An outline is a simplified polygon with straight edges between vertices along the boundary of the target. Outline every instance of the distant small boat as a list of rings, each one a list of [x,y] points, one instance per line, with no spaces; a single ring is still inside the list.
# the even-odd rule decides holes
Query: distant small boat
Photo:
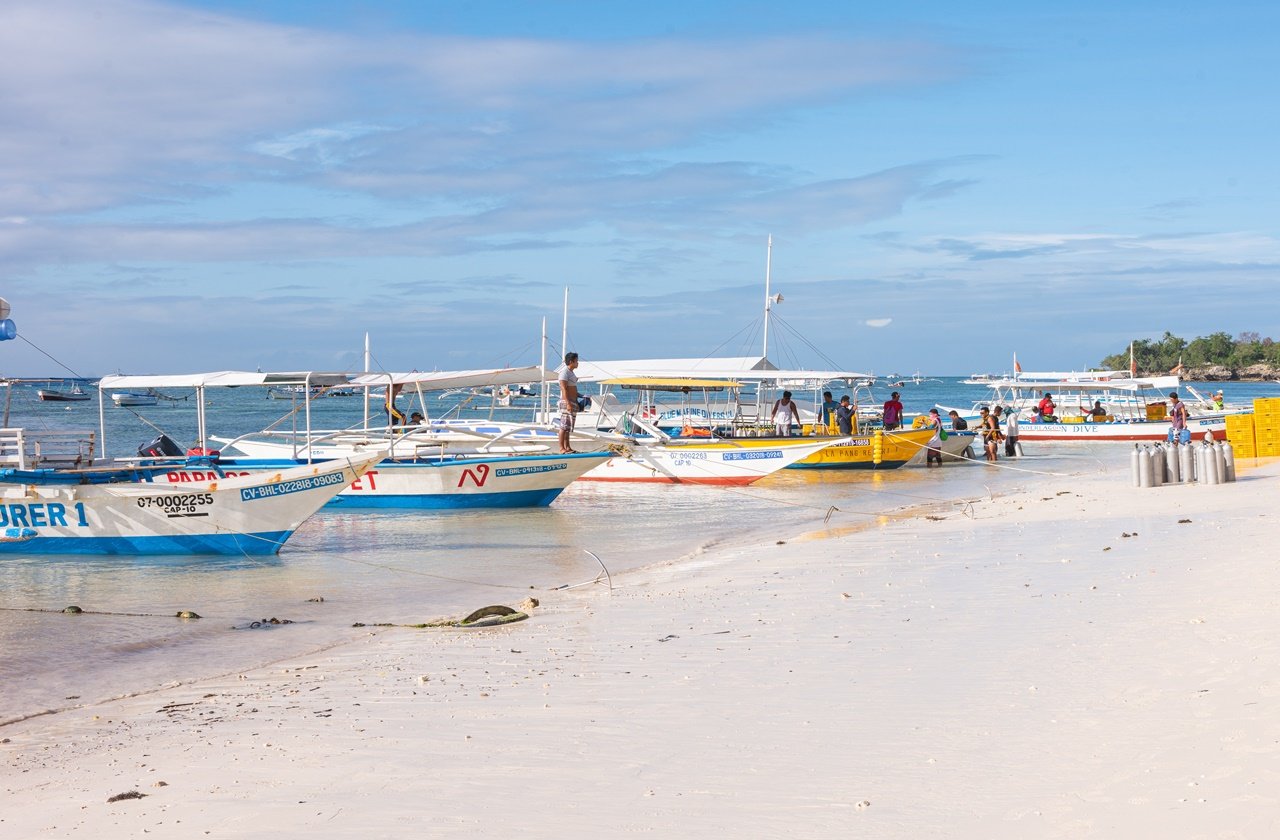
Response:
[[[112,394],[112,400],[118,406],[124,406],[128,407],[137,406],[153,406],[157,404],[157,395],[153,393],[121,392]]]
[[[91,395],[85,392],[79,385],[73,387],[70,391],[65,391],[53,389],[39,389],[37,392],[38,396],[41,401],[55,402],[74,402],[87,401],[91,399]]]

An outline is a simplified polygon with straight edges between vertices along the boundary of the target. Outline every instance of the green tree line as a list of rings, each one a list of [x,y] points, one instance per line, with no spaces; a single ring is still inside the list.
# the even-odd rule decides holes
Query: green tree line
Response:
[[[1136,340],[1133,345],[1134,358],[1139,371],[1162,373],[1171,370],[1180,363],[1187,367],[1197,367],[1209,365],[1221,365],[1235,370],[1258,363],[1280,365],[1280,343],[1254,332],[1244,332],[1233,339],[1228,333],[1220,332],[1187,341],[1166,331],[1161,339],[1155,340]],[[1129,369],[1129,347],[1119,353],[1105,357],[1100,364],[1104,369]]]

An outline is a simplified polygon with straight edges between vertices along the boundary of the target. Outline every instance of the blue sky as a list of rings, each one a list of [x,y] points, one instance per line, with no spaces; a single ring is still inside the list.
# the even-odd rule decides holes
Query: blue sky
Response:
[[[1279,338],[1276,145],[1279,7],[1269,3],[881,4],[801,2],[363,2],[7,0],[0,8],[0,294],[10,302],[21,339],[0,345],[0,375],[22,375],[82,373],[357,367],[366,330],[382,369],[445,369],[536,362],[541,318],[559,349],[563,287],[570,287],[569,345],[589,359],[758,353],[767,237],[773,235],[773,290],[784,295],[771,331],[771,355],[781,364],[940,375],[1008,369],[1014,351],[1026,369],[1086,367],[1137,338],[1251,330]]]

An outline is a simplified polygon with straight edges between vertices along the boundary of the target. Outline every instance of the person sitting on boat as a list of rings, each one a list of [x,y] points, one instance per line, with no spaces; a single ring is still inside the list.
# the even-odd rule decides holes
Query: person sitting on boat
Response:
[[[856,409],[852,406],[848,395],[843,395],[840,400],[834,411],[839,433],[841,435],[849,435],[853,434],[853,419]]]
[[[891,395],[890,399],[883,404],[883,426],[884,430],[889,431],[897,429],[901,424],[904,408],[899,398],[901,393],[894,391]]]
[[[953,430],[960,431],[968,429],[968,425],[966,420],[960,416],[956,410],[950,410],[949,415]]]
[[[798,409],[792,399],[792,392],[784,391],[781,398],[775,402],[771,415],[771,420],[775,425],[776,434],[785,437],[791,436],[791,426],[798,418]]]
[[[1082,415],[1095,421],[1100,421],[1105,420],[1107,413],[1106,409],[1102,405],[1100,400],[1096,400],[1091,408],[1081,406],[1081,413]]]
[[[1188,411],[1185,404],[1179,398],[1177,392],[1170,392],[1169,397],[1169,410],[1170,428],[1167,439],[1171,443],[1190,444],[1190,432],[1187,426]]]
[[[1055,415],[1056,407],[1050,392],[1045,392],[1043,397],[1038,405],[1040,417],[1040,422],[1044,422],[1049,423],[1058,421]]]
[[[558,421],[560,451],[564,454],[576,452],[570,447],[570,436],[575,424],[575,415],[580,410],[579,397],[577,386],[578,379],[574,371],[579,366],[579,354],[575,352],[567,352],[564,357],[564,363],[557,371],[560,394],[559,407],[560,415]]]
[[[414,426],[422,425],[424,422],[424,416],[419,412],[416,411],[411,413],[409,420],[409,425]]]
[[[1225,402],[1224,393],[1222,390],[1218,390],[1212,400],[1214,410],[1225,410]]]

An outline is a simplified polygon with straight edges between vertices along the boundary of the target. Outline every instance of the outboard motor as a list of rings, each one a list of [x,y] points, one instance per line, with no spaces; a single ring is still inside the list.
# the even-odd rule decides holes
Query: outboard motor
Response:
[[[184,456],[184,451],[167,435],[161,434],[151,442],[139,447],[138,456],[159,458]]]

